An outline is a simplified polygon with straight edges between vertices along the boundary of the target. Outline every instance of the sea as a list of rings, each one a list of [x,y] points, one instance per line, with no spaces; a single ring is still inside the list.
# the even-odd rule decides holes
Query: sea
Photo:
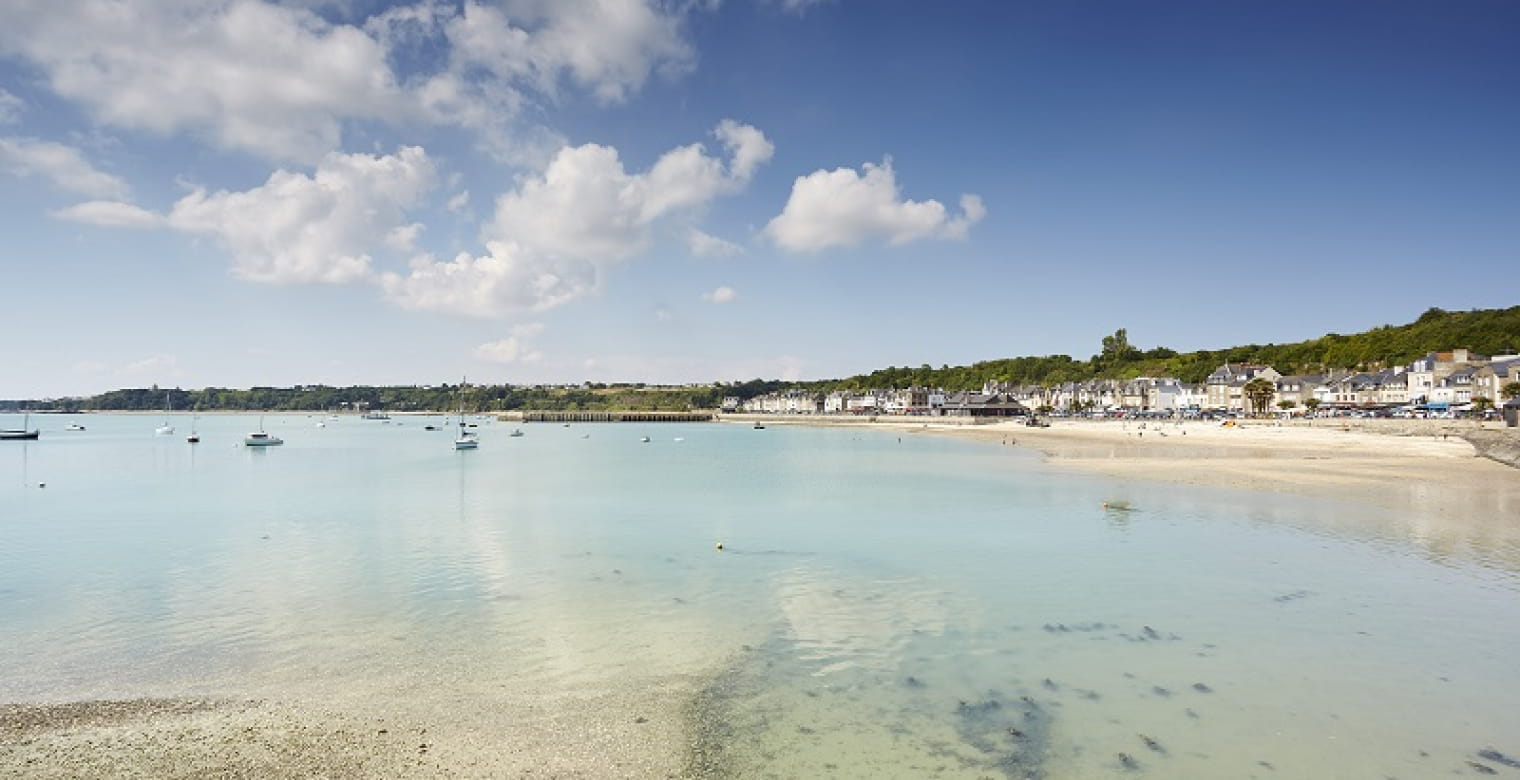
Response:
[[[1453,524],[1380,507],[1279,494],[1120,480],[1060,470],[1027,448],[895,429],[707,424],[529,424],[470,417],[480,449],[455,451],[453,418],[404,415],[383,423],[354,415],[173,416],[175,435],[154,435],[163,418],[146,415],[31,416],[40,440],[0,444],[0,705],[181,695],[322,696],[357,707],[482,711],[529,690],[551,702],[678,678],[695,682],[688,702],[698,774],[733,777],[945,778],[1423,778],[1496,772],[1520,777],[1520,681],[1520,548],[1509,516]],[[261,427],[286,441],[282,447],[245,448],[242,436]]]

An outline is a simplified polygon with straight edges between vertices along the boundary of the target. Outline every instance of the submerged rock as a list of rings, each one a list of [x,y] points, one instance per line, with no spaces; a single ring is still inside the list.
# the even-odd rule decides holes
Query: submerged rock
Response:
[[[1028,696],[1021,696],[1018,701],[1005,703],[993,693],[986,699],[974,702],[960,701],[956,709],[958,734],[967,744],[986,757],[985,769],[1000,772],[1007,777],[1022,780],[1041,780],[1047,776],[1044,765],[1049,749],[1051,717],[1041,704]]]
[[[1478,751],[1477,755],[1481,758],[1507,767],[1520,769],[1520,761],[1491,748],[1482,750]]]

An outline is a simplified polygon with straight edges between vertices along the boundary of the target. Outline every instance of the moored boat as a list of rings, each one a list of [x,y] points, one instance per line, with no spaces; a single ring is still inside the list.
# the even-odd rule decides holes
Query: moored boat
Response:
[[[35,440],[39,438],[40,433],[40,429],[28,429],[29,413],[23,413],[23,426],[19,429],[0,429],[0,440]]]
[[[258,431],[247,434],[244,441],[245,446],[250,447],[265,447],[282,445],[284,443],[282,439],[265,432],[263,426],[263,420],[261,416]]]

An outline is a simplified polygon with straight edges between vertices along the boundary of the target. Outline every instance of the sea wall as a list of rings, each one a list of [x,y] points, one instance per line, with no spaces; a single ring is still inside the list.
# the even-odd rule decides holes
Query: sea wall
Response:
[[[1512,467],[1520,468],[1520,429],[1498,429],[1496,430],[1477,430],[1465,431],[1461,435],[1465,440],[1472,444],[1480,457],[1485,457]]]

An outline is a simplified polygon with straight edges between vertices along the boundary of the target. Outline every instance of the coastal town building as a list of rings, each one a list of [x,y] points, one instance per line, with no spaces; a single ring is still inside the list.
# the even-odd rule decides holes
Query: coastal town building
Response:
[[[1253,405],[1244,388],[1254,379],[1267,380],[1275,390],[1265,409],[1271,413],[1302,415],[1313,408],[1322,413],[1388,414],[1397,409],[1407,416],[1470,411],[1476,397],[1502,404],[1504,386],[1520,382],[1520,355],[1505,355],[1490,359],[1464,349],[1431,352],[1409,364],[1373,370],[1283,375],[1272,366],[1227,362],[1215,369],[1201,385],[1190,385],[1171,377],[1138,377],[1130,380],[1096,379],[1045,386],[988,381],[977,391],[948,392],[940,388],[919,387],[833,391],[823,394],[794,389],[758,396],[740,403],[732,397],[724,400],[724,409],[777,414],[822,414],[910,416],[989,417],[1051,412],[1090,416],[1194,416],[1207,413],[1247,413]]]
[[[1278,371],[1269,366],[1240,363],[1232,364],[1227,362],[1210,374],[1205,381],[1208,397],[1207,408],[1244,412],[1248,403],[1244,393],[1244,387],[1251,379],[1260,378],[1274,382],[1282,376]]]

